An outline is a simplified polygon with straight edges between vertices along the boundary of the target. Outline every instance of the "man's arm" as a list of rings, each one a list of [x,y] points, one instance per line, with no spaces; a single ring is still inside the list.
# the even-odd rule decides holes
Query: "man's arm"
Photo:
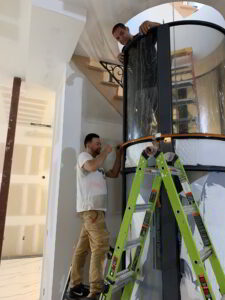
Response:
[[[104,149],[97,157],[87,161],[84,163],[83,167],[86,171],[90,172],[94,172],[103,165],[104,162],[109,153],[112,151],[112,147],[110,145],[106,145]]]
[[[119,53],[117,57],[121,64],[122,63],[123,65],[124,61],[124,53],[120,52],[122,53]]]
[[[139,32],[145,34],[147,34],[150,29],[154,27],[160,26],[161,24],[156,22],[146,21],[145,21],[140,25],[139,30]]]
[[[106,176],[110,178],[117,178],[119,174],[121,166],[121,159],[122,153],[122,149],[120,145],[119,145],[115,148],[117,149],[116,152],[116,161],[115,159],[114,165],[112,169],[106,172]]]

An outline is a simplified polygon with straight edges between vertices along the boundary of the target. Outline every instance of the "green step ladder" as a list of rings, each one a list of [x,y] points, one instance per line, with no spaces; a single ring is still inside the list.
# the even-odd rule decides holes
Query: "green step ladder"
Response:
[[[123,288],[121,300],[130,300],[135,282],[140,273],[140,261],[144,248],[145,243],[155,209],[159,198],[160,188],[163,182],[181,233],[183,238],[202,293],[205,300],[217,300],[211,286],[204,263],[209,258],[223,300],[225,299],[225,275],[200,213],[197,203],[194,199],[186,173],[182,164],[178,156],[173,153],[168,153],[164,154],[160,152],[155,153],[155,147],[147,147],[142,153],[136,170],[123,219],[112,258],[105,281],[104,292],[100,295],[100,300],[111,300],[113,293]],[[155,175],[148,204],[136,204],[145,173],[149,173]],[[145,211],[145,217],[141,229],[139,238],[132,241],[128,241],[128,234],[129,228],[132,222],[132,217],[134,213],[142,212]],[[197,227],[204,245],[202,250],[198,249],[190,228],[187,217],[188,215],[192,215]],[[122,253],[130,248],[134,248],[134,255],[131,263],[127,269],[120,271],[120,264]],[[178,176],[180,182],[189,205],[182,205],[172,176]],[[156,168],[152,168],[148,167],[148,160],[153,154],[156,159]]]

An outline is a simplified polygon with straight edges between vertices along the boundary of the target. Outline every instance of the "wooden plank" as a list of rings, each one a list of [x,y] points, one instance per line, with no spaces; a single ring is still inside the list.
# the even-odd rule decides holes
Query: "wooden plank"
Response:
[[[187,47],[189,48],[185,48],[177,50],[171,52],[171,56],[174,57],[179,57],[188,55],[192,54],[193,50],[192,47]]]
[[[4,235],[5,223],[7,207],[9,190],[11,173],[12,162],[14,146],[16,128],[18,108],[20,92],[21,82],[21,78],[14,77],[12,93],[11,102],[11,106],[9,116],[8,129],[6,143],[4,161],[3,167],[2,178],[0,193],[0,259],[1,261],[2,250]]]

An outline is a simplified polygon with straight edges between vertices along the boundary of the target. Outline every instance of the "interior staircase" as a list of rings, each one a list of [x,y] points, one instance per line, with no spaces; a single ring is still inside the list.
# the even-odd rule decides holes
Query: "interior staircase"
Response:
[[[123,113],[123,88],[112,78],[107,70],[98,62],[90,58],[76,55],[72,56],[72,60],[80,71],[85,75],[88,79],[96,88],[106,99],[122,117]],[[118,71],[113,74],[120,80],[122,75]]]
[[[190,16],[197,11],[199,10],[195,7],[187,3],[188,4],[184,4],[185,1],[177,1],[179,2],[174,2],[170,4],[178,11],[178,12],[181,16],[185,18],[189,16]]]

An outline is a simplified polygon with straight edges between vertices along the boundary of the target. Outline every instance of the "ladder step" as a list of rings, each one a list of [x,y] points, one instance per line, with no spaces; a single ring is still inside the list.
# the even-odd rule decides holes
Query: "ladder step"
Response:
[[[188,68],[192,68],[192,64],[188,63],[189,64],[185,64],[177,66],[172,67],[171,70],[173,72],[177,70]]]
[[[152,167],[148,167],[146,168],[145,169],[145,173],[149,174],[148,173],[156,175],[154,174],[160,174],[160,171],[156,168]]]
[[[200,252],[200,256],[202,261],[204,262],[206,260],[212,255],[213,251],[211,247],[204,247]]]
[[[198,212],[195,216],[193,213],[194,219],[196,224],[201,237],[204,245],[206,247],[210,247],[211,245],[211,243],[209,237],[205,228],[205,226],[201,217],[199,213]]]
[[[183,207],[185,214],[189,215],[197,212],[196,208],[194,207],[196,206],[190,205],[184,205]]]
[[[174,167],[168,167],[172,175],[180,175],[180,170]]]
[[[172,87],[175,88],[181,88],[191,86],[193,85],[193,79],[189,79],[191,80],[185,80],[174,82],[172,82]]]
[[[194,118],[182,118],[173,120],[173,123],[177,123],[192,122],[197,122],[197,117],[192,117]]]
[[[134,281],[135,277],[134,279],[135,272],[128,269],[127,269],[117,273],[115,284],[112,287],[112,292],[115,292],[119,290],[129,283],[129,282]]]
[[[132,272],[128,269],[125,269],[121,271],[116,274],[116,281],[118,278],[122,279],[127,278],[128,274],[128,273]]]
[[[182,99],[173,99],[173,104],[176,105],[183,105],[192,104],[196,104],[197,106],[196,100],[192,98],[186,98]]]
[[[145,173],[150,174],[155,174],[153,175],[157,174],[160,174],[160,172],[157,168],[147,167],[149,168],[145,168]],[[178,175],[180,174],[180,170],[174,167],[169,167],[169,171],[170,170],[172,175]]]
[[[136,204],[136,208],[135,212],[142,212],[148,210],[152,210],[152,205],[153,207],[152,203],[147,203],[149,204]]]
[[[136,238],[138,239],[132,240],[127,242],[124,248],[126,250],[136,247],[139,245],[140,245],[141,238],[140,240],[140,238]]]
[[[192,71],[190,68],[189,70],[179,71],[173,71],[171,74],[171,76],[177,76],[187,74],[192,73]]]

